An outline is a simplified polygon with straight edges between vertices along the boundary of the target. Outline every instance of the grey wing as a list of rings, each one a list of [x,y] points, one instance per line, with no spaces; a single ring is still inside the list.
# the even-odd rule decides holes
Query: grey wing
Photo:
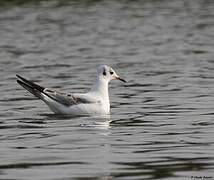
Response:
[[[57,102],[64,105],[69,106],[77,104],[86,103],[96,103],[100,102],[95,98],[92,98],[92,97],[85,94],[71,94],[54,91],[50,89],[46,88],[43,87],[37,84],[22,77],[18,75],[17,76],[19,79],[17,81],[20,85],[33,94],[37,97],[41,99],[46,102],[47,101],[48,101],[44,96]]]
[[[58,102],[61,104],[68,106],[80,104],[84,104],[99,103],[99,100],[98,100],[91,98],[88,97],[84,95],[79,94],[75,94],[65,93],[54,91],[46,88],[44,91],[44,93],[48,95],[49,97]]]

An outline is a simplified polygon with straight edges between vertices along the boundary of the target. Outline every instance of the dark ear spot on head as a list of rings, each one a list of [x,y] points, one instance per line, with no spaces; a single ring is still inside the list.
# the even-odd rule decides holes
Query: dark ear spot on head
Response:
[[[103,75],[106,76],[106,72],[104,67],[103,70]]]

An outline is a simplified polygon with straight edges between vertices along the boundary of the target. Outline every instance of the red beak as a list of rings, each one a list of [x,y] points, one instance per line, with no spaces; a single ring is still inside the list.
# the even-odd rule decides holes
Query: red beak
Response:
[[[127,81],[119,77],[117,77],[115,78],[123,82],[127,82]]]

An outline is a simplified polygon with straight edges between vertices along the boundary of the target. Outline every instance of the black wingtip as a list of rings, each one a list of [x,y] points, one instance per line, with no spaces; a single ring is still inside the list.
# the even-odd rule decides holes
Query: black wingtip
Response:
[[[20,79],[24,78],[20,76],[21,75],[16,74],[16,77]]]
[[[18,78],[24,81],[28,81],[26,79],[21,76],[17,74],[16,73],[17,78]]]
[[[17,83],[21,85],[21,81],[19,80],[17,80]]]
[[[28,90],[28,91],[33,90],[31,86],[30,86],[24,82],[19,80],[17,80],[17,83],[20,85],[24,88]]]
[[[30,87],[28,88],[33,88],[24,82],[20,80],[17,80],[17,83],[23,87],[25,88],[25,86]]]
[[[19,75],[15,75],[20,79],[17,80],[17,84],[18,82],[21,86],[23,83],[26,84],[32,88],[38,90],[38,91],[43,92],[43,91],[45,88],[39,85],[24,78]]]

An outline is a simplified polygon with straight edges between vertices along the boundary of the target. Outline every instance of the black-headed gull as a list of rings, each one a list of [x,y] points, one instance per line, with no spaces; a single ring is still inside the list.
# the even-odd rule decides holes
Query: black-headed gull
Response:
[[[16,76],[19,78],[17,81],[20,85],[37,97],[44,101],[53,112],[57,114],[69,114],[73,115],[90,114],[110,114],[110,107],[108,87],[108,83],[112,80],[117,79],[126,82],[124,79],[120,78],[112,68],[106,65],[100,65],[97,69],[96,81],[89,92],[84,94],[74,93],[75,94],[69,93],[64,93],[55,91],[41,86],[18,75]]]

